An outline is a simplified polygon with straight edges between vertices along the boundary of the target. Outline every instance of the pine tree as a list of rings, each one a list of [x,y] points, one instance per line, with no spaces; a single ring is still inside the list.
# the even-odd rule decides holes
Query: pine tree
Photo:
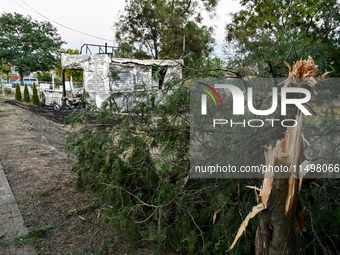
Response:
[[[22,97],[22,96],[19,84],[17,84],[16,87],[15,98],[17,101],[21,101]]]
[[[39,100],[37,90],[35,83],[33,83],[33,92],[32,101],[34,105],[38,105],[39,104]]]
[[[24,93],[24,100],[25,102],[29,102],[30,100],[29,92],[28,89],[27,84],[25,84]]]

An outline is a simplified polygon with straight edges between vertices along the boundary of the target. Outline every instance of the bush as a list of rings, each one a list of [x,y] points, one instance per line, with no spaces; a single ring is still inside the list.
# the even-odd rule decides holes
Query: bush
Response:
[[[17,84],[16,87],[15,98],[17,101],[21,101],[22,97],[22,96],[19,84]]]
[[[238,210],[250,211],[252,204],[237,204],[234,199],[240,194],[239,201],[244,201],[254,194],[245,188],[244,181],[225,179],[188,179],[190,167],[189,154],[190,135],[189,118],[189,104],[190,100],[188,84],[183,83],[171,91],[164,88],[164,104],[157,103],[153,94],[145,88],[139,88],[137,98],[130,99],[133,95],[123,94],[135,104],[129,110],[130,114],[122,115],[116,104],[117,97],[121,97],[122,93],[112,94],[98,112],[88,106],[84,111],[73,111],[69,117],[75,123],[79,122],[86,125],[81,131],[70,134],[67,148],[76,154],[78,160],[71,170],[78,175],[77,182],[78,188],[89,188],[94,190],[102,203],[111,205],[102,213],[108,216],[108,224],[114,227],[123,227],[133,239],[153,241],[162,249],[170,247],[176,251],[187,253],[193,253],[200,250],[204,253],[226,251],[232,242],[244,215],[239,215]],[[249,239],[245,241],[238,254],[249,254],[255,235],[255,232],[248,234]],[[216,222],[212,223],[213,215],[219,210]],[[258,185],[248,180],[247,185]]]
[[[38,105],[39,104],[39,100],[37,90],[36,85],[37,84],[33,83],[33,90],[32,88],[33,92],[32,101],[34,105]]]
[[[24,93],[24,102],[30,102],[30,98],[28,89],[27,84],[25,84]]]
[[[7,88],[6,89],[5,87],[4,92],[6,95],[11,95],[12,93],[11,89]]]

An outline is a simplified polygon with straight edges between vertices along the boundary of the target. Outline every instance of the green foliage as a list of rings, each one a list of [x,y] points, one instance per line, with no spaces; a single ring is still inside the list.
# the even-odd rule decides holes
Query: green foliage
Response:
[[[170,247],[174,250],[189,253],[201,252],[207,254],[218,254],[227,249],[231,243],[242,219],[252,207],[254,198],[252,191],[244,187],[248,185],[258,185],[259,180],[240,180],[220,179],[216,180],[200,179],[188,179],[190,170],[189,153],[190,134],[189,130],[189,85],[184,82],[169,84],[164,84],[161,101],[156,101],[156,96],[144,85],[138,86],[138,94],[126,93],[124,95],[130,102],[129,106],[122,107],[117,105],[117,98],[123,96],[121,92],[112,94],[98,111],[89,106],[83,110],[72,112],[70,118],[74,124],[79,123],[84,127],[77,132],[70,134],[67,147],[77,156],[77,161],[71,170],[77,174],[77,184],[79,188],[88,188],[94,190],[102,204],[111,205],[100,213],[107,215],[107,223],[114,227],[123,227],[131,237],[155,242],[163,249]],[[248,238],[238,250],[238,254],[251,254],[255,231],[249,231]],[[213,215],[218,211],[216,222],[212,223]],[[256,220],[250,223],[255,230]],[[126,114],[122,114],[123,108]]]
[[[0,86],[1,88],[3,84],[3,80],[8,80],[10,77],[11,72],[11,68],[6,59],[2,58],[0,60]]]
[[[23,245],[25,245],[36,241],[38,237],[39,238],[42,238],[48,235],[55,227],[54,225],[50,224],[37,229],[32,229],[34,230],[30,231],[25,235],[19,236],[13,239],[13,245],[16,247],[20,247]]]
[[[16,87],[15,95],[15,99],[18,101],[21,101],[22,97],[22,96],[19,84],[17,84]]]
[[[305,254],[322,254],[327,249],[329,254],[339,254],[340,248],[340,243],[336,241],[339,231],[340,218],[339,195],[339,180],[333,179],[324,179],[308,185],[302,191],[300,198],[301,198],[302,208],[304,212],[304,218],[307,230],[302,236],[301,245]]]
[[[32,101],[34,105],[38,105],[39,103],[39,99],[37,91],[36,85],[37,84],[33,83],[33,87],[32,89],[33,93],[32,97]]]
[[[199,0],[187,1],[181,1],[177,0],[171,1],[134,0],[127,2],[123,14],[119,15],[119,19],[115,24],[116,33],[115,36],[118,44],[126,49],[130,55],[136,58],[147,58],[159,59],[167,57],[178,59],[183,55],[183,39],[185,36],[185,53],[193,52],[192,59],[197,60],[207,57],[212,50],[212,44],[214,41],[212,37],[213,28],[202,25],[202,20],[201,11],[204,9],[209,12],[213,12],[216,6],[218,1],[203,1]]]
[[[138,94],[128,92],[113,93],[99,110],[89,104],[84,110],[72,112],[70,118],[74,125],[80,124],[82,128],[69,135],[67,147],[77,156],[77,161],[71,170],[77,174],[77,187],[93,189],[102,205],[109,205],[100,213],[105,214],[107,223],[114,227],[123,227],[134,240],[154,241],[162,249],[171,249],[185,253],[220,254],[229,248],[242,221],[256,203],[255,194],[245,186],[255,186],[260,187],[262,179],[188,179],[190,170],[189,153],[190,134],[189,117],[189,85],[185,82],[165,83],[160,102],[156,97],[145,85],[137,86]],[[278,138],[285,130],[277,128],[253,129],[239,128],[229,132],[213,132],[215,139],[212,145],[207,144],[204,150],[216,152],[215,159],[227,156],[231,165],[238,167],[242,165],[259,165],[265,163],[263,145],[275,144]],[[312,156],[322,162],[339,162],[340,148],[338,138],[339,126],[323,137],[324,144],[314,146],[316,151]],[[332,112],[322,114],[322,119],[314,118],[307,121],[304,131],[304,137],[310,141],[322,136],[339,118]],[[254,218],[249,224],[246,235],[234,250],[235,254],[254,254],[254,241],[258,218]],[[312,215],[306,214],[307,223],[312,228],[316,227],[331,237],[327,244],[336,243],[335,235],[338,223],[333,220],[331,230],[322,224],[322,215],[316,216],[317,208]],[[267,94],[268,89],[260,81],[246,84],[255,86],[254,91],[261,91],[257,86],[261,87],[265,94],[255,94],[254,101],[266,108],[270,101],[271,96]],[[302,191],[302,203],[305,207],[312,195],[314,199],[321,190],[311,192],[307,189]],[[316,234],[303,236],[301,243],[305,246],[316,238]],[[330,215],[328,222],[339,213],[333,204],[328,204]],[[337,190],[333,181],[329,181],[332,185],[328,192],[336,199]],[[131,103],[125,106],[117,105],[117,98],[123,97]],[[227,102],[225,112],[231,112],[232,101],[222,98],[223,102]],[[315,101],[325,102],[328,98],[315,98]],[[328,148],[318,154],[318,146]],[[320,201],[319,210],[327,204]],[[235,121],[241,121],[234,116]],[[328,248],[334,252],[334,247]]]
[[[5,96],[6,95],[11,95],[12,94],[12,90],[8,88],[4,89]]]
[[[38,79],[40,81],[38,82],[43,82],[48,81],[46,82],[51,82],[52,80],[51,74],[48,72],[37,72],[34,77]]]
[[[56,61],[60,51],[61,45],[64,43],[61,39],[57,32],[57,29],[50,23],[46,21],[40,22],[33,20],[30,16],[26,17],[18,13],[10,14],[12,13],[5,13],[0,16],[0,57],[6,58],[8,62],[16,66],[16,69],[19,73],[22,80],[23,76],[23,73],[27,71],[31,72],[38,71],[49,71],[56,65]]]
[[[241,0],[240,2],[244,9],[232,14],[232,21],[226,25],[226,36],[228,47],[231,45],[230,64],[243,71],[245,75],[280,76],[287,73],[288,68],[284,65],[284,60],[291,64],[295,61],[301,58],[306,59],[309,55],[313,56],[314,61],[319,64],[319,69],[321,72],[334,70],[333,76],[337,77],[340,73],[338,68],[340,61],[337,57],[339,52],[338,40],[339,36],[340,15],[338,11],[340,6],[338,1],[311,1],[307,0],[293,1],[274,1],[270,0],[250,1]]]
[[[25,84],[24,93],[24,97],[23,98],[24,102],[29,102],[30,100],[29,92],[28,89],[27,84]]]
[[[72,76],[73,81],[78,82],[83,82],[83,71],[81,70],[65,70],[65,77],[69,77]],[[62,71],[61,60],[59,57],[56,68],[54,69],[56,74],[59,79],[62,79]],[[75,49],[76,50],[70,49],[64,49],[60,51],[62,52],[60,53],[75,54],[79,54],[79,50]]]

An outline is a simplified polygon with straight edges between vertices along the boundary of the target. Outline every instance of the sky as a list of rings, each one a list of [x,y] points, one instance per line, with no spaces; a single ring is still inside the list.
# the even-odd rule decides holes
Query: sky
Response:
[[[79,49],[84,43],[104,45],[106,41],[110,45],[115,46],[113,24],[117,19],[119,11],[123,11],[125,4],[125,0],[98,0],[94,1],[86,0],[60,0],[56,1],[46,0],[0,0],[0,15],[5,12],[15,13],[16,12],[25,15],[29,15],[34,19],[40,21],[44,21],[48,19],[56,27],[63,40],[67,42],[62,48]],[[229,13],[238,11],[242,8],[236,0],[220,0],[217,10],[217,16],[211,19],[205,14],[203,24],[216,26],[214,38],[219,46],[223,40],[225,34],[224,29],[225,25],[230,21]],[[95,36],[93,37],[82,34],[83,33]],[[218,45],[215,52],[218,54]],[[75,30],[82,32],[78,34]],[[98,37],[103,39],[94,38]]]

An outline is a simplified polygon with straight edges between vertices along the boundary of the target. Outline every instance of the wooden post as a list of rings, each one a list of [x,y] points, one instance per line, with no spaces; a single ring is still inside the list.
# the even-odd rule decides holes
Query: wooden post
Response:
[[[62,105],[62,107],[65,107],[66,105],[66,95],[65,80],[65,71],[66,70],[62,69],[62,76],[63,90]]]

